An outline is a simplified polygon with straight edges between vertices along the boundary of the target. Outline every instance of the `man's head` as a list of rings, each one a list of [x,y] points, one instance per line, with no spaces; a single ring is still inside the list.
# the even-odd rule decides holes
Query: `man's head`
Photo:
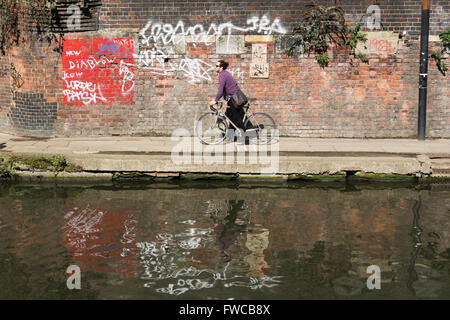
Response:
[[[218,60],[220,61],[216,62],[215,66],[215,70],[218,74],[219,73],[223,70],[227,69],[227,68],[229,64],[230,63],[223,61],[225,60]]]

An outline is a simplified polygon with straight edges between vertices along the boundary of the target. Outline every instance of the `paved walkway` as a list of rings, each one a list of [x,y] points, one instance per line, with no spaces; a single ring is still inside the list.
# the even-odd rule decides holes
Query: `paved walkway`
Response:
[[[335,138],[331,139],[295,138],[280,138],[279,143],[270,145],[263,150],[254,145],[246,146],[241,143],[230,143],[212,147],[199,144],[196,139],[186,137],[182,145],[179,139],[174,141],[169,137],[83,137],[42,139],[21,137],[0,133],[0,152],[47,154],[63,154],[70,160],[90,171],[137,171],[160,172],[183,172],[262,173],[263,162],[271,163],[268,167],[273,168],[275,162],[275,173],[289,174],[294,173],[310,174],[331,173],[346,171],[360,171],[382,173],[416,174],[421,173],[429,174],[435,168],[446,174],[446,170],[450,168],[450,139],[442,139],[419,141],[415,139],[361,139]],[[256,157],[256,163],[248,158],[251,150],[268,151],[270,156],[265,159]],[[245,159],[241,161],[236,156],[241,152]],[[180,156],[174,158],[174,150]],[[185,154],[183,159],[182,150]]]
[[[44,153],[54,154],[59,153],[68,155],[73,154],[85,154],[101,152],[171,152],[176,145],[180,143],[180,140],[172,141],[170,137],[84,137],[44,139],[21,137],[0,133],[0,150],[9,152]],[[279,152],[286,152],[365,152],[397,154],[401,153],[420,154],[450,154],[450,139],[443,139],[419,141],[414,139],[380,139],[318,138],[285,138],[281,137],[279,143]],[[237,148],[242,143],[231,143]]]

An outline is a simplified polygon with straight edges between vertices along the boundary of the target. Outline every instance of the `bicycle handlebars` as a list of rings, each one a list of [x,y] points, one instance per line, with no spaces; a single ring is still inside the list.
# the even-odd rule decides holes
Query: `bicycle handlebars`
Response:
[[[211,111],[216,112],[220,111],[219,110],[213,107],[214,106],[209,106]],[[221,109],[223,105],[223,103],[221,102],[216,102],[216,105],[220,105],[219,109]]]

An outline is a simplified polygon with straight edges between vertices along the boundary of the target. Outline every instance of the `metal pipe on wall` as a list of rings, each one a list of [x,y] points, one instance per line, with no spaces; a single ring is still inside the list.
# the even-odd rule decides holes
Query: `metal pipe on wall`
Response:
[[[419,96],[418,121],[418,140],[425,140],[426,132],[426,113],[427,91],[428,63],[428,46],[429,26],[429,22],[430,0],[422,0],[421,25],[420,52]]]

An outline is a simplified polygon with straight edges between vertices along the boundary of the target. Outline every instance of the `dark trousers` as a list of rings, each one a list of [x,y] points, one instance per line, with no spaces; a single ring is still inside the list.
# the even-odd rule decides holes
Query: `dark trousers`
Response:
[[[245,129],[243,119],[245,113],[243,109],[241,108],[237,109],[233,107],[228,104],[229,108],[227,110],[225,114],[238,128],[243,130]],[[235,129],[231,124],[230,125],[229,129]],[[250,122],[248,122],[248,125],[250,125]]]

